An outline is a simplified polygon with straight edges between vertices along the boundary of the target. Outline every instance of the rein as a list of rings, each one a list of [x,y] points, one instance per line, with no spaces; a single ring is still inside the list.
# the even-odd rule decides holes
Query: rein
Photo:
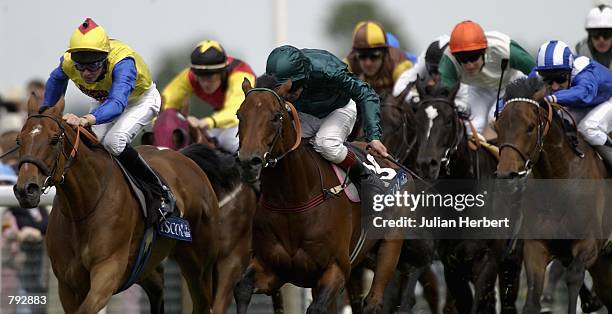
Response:
[[[416,135],[409,144],[406,138],[407,134],[407,120],[405,112],[405,108],[402,107],[395,104],[384,104],[380,107],[388,107],[396,109],[400,112],[401,120],[401,126],[393,130],[401,129],[401,135],[402,141],[401,145],[397,148],[397,152],[393,154],[399,162],[404,162],[409,155],[411,150],[416,142]]]
[[[504,143],[499,146],[499,152],[500,156],[503,149],[507,147],[517,152],[524,162],[524,169],[518,173],[519,178],[529,175],[535,163],[533,160],[542,152],[543,148],[544,137],[546,136],[550,128],[550,124],[552,123],[553,108],[550,102],[546,101],[548,114],[547,115],[546,120],[542,121],[539,109],[541,108],[540,103],[532,99],[526,98],[512,98],[504,103],[504,107],[511,103],[522,102],[532,104],[536,106],[536,115],[538,118],[538,133],[534,152],[528,156],[512,143]]]
[[[301,125],[297,111],[291,103],[283,100],[274,90],[266,88],[252,88],[246,93],[245,97],[254,92],[266,92],[271,93],[274,95],[282,109],[286,110],[295,124],[294,127],[296,131],[296,140],[293,146],[287,151],[276,157],[271,156],[278,139],[281,136],[283,124],[283,115],[281,110],[280,122],[276,130],[272,143],[268,149],[263,155],[264,161],[263,167],[265,168],[269,166],[274,167],[280,159],[284,158],[288,154],[298,148],[301,143]]]

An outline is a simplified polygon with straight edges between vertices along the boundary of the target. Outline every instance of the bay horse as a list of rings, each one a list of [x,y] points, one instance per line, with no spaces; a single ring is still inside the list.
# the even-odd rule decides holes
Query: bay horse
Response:
[[[564,119],[557,112],[562,107],[544,101],[546,88],[542,81],[537,78],[517,80],[508,86],[504,97],[505,105],[495,124],[500,145],[500,158],[497,170],[497,177],[507,179],[515,186],[524,186],[526,178],[531,175],[536,179],[552,179],[603,180],[609,178],[605,165],[597,156],[594,150],[578,135],[577,150],[566,135]],[[589,193],[594,205],[584,215],[596,219],[584,225],[586,236],[581,239],[564,240],[560,239],[529,239],[524,242],[524,255],[528,286],[528,293],[523,313],[539,313],[541,308],[540,299],[543,287],[546,266],[554,258],[560,259],[567,268],[566,281],[568,288],[568,313],[575,313],[578,294],[583,282],[586,268],[591,272],[594,282],[594,290],[608,309],[612,309],[612,268],[610,256],[600,256],[600,250],[607,234],[602,234],[606,227],[603,223],[610,220],[610,205],[605,203],[605,190],[595,190]],[[548,220],[540,224],[539,228],[557,228],[560,222]],[[566,196],[571,199],[573,191],[567,191]],[[572,214],[573,219],[579,219]]]
[[[338,185],[338,180],[329,163],[311,148],[301,143],[299,120],[296,109],[278,95],[287,95],[291,87],[291,80],[274,90],[263,88],[253,89],[246,79],[241,86],[246,96],[238,111],[240,146],[238,156],[243,173],[243,178],[249,181],[260,180],[262,192],[253,223],[253,258],[235,291],[239,313],[245,313],[252,294],[256,292],[269,294],[287,283],[313,288],[313,301],[308,308],[308,313],[335,313],[336,298],[350,276],[351,264],[359,264],[370,250],[377,248],[378,254],[373,285],[365,301],[365,313],[379,313],[382,307],[383,294],[396,266],[402,243],[400,238],[368,239],[360,241],[361,227],[361,211],[359,203],[352,203],[343,192],[331,198],[325,196],[324,190]],[[359,241],[364,244],[358,254],[350,256]],[[413,184],[407,183],[403,188],[414,188]]]
[[[140,206],[117,163],[103,147],[96,143],[93,136],[88,140],[81,140],[85,129],[74,129],[62,120],[64,105],[63,98],[53,107],[39,114],[39,104],[31,97],[28,103],[29,116],[18,137],[19,151],[19,177],[13,191],[23,208],[37,207],[41,195],[53,184],[56,188],[56,195],[50,215],[46,237],[46,245],[53,271],[58,280],[60,300],[65,313],[96,313],[106,305],[113,294],[118,292],[129,277],[139,251],[139,247],[145,233],[145,223]],[[218,253],[217,239],[219,214],[217,198],[203,170],[192,160],[177,152],[141,146],[137,149],[147,161],[167,182],[177,198],[177,207],[191,226],[192,242],[184,242],[159,236],[152,249],[148,261],[136,282],[143,287],[149,298],[152,313],[163,313],[163,276],[160,264],[167,255],[175,258],[188,285],[195,313],[209,312],[213,301],[212,272]]]
[[[422,177],[433,182],[435,188],[442,192],[449,191],[447,184],[453,185],[452,180],[461,180],[462,184],[469,179],[476,186],[480,180],[494,179],[497,159],[490,153],[470,142],[465,124],[468,118],[462,115],[455,105],[454,100],[460,84],[449,90],[438,85],[429,85],[419,80],[416,86],[420,97],[416,114],[418,143],[417,171]],[[516,301],[518,293],[521,256],[506,256],[506,249],[508,244],[506,240],[466,239],[462,240],[440,239],[437,244],[438,254],[444,266],[444,272],[448,289],[445,311],[451,311],[453,306],[461,313],[494,313],[496,301],[494,288],[498,273],[501,295],[502,313],[516,313]],[[474,295],[469,286],[469,280],[474,284]],[[465,186],[469,191],[473,186]]]

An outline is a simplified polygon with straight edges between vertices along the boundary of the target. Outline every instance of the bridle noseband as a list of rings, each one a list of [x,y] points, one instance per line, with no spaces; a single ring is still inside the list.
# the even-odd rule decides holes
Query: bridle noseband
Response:
[[[60,129],[60,133],[57,136],[57,143],[55,160],[52,168],[51,169],[41,160],[35,157],[27,155],[20,157],[18,164],[18,169],[20,169],[23,164],[27,163],[34,164],[46,177],[41,189],[43,193],[47,193],[50,187],[63,183],[65,175],[76,160],[77,153],[79,142],[81,127],[77,128],[77,133],[74,145],[65,137],[65,129],[61,119],[51,115],[45,114],[37,114],[28,116],[27,120],[34,118],[48,118],[54,121]],[[61,171],[61,175],[57,178],[60,158],[62,154],[66,161],[66,163]],[[71,152],[68,156],[64,149],[64,139],[72,148]]]
[[[272,142],[263,156],[263,167],[274,167],[278,161],[285,157],[285,156],[299,147],[301,140],[301,126],[297,111],[292,104],[282,99],[274,90],[267,88],[253,88],[246,92],[245,99],[251,92],[265,92],[272,93],[278,101],[281,108],[278,125]],[[290,149],[277,157],[272,157],[272,153],[280,136],[281,136],[284,118],[283,110],[286,110],[288,114],[292,117],[295,124],[296,134],[296,141]]]
[[[538,128],[535,150],[528,156],[524,153],[512,143],[504,143],[499,146],[499,154],[501,155],[503,149],[507,147],[517,152],[524,162],[524,169],[518,173],[518,177],[524,177],[529,175],[532,169],[535,164],[534,160],[539,156],[543,149],[544,138],[548,132],[552,119],[553,108],[550,102],[546,101],[548,108],[548,112],[546,120],[542,120],[539,110],[541,108],[540,103],[532,99],[526,98],[512,98],[504,103],[503,107],[511,103],[520,102],[530,103],[536,106],[536,115],[538,118],[537,128]]]

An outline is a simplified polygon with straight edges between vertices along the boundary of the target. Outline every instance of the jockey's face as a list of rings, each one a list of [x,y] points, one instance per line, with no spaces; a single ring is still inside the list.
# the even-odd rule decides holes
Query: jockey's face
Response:
[[[198,75],[197,78],[198,82],[200,86],[206,94],[211,94],[213,93],[221,86],[222,82],[222,74],[220,73],[214,73],[210,74]]]
[[[550,73],[544,72],[539,72],[542,79],[548,87],[550,92],[555,92],[561,90],[567,89],[569,86],[570,76],[570,72],[562,73],[548,72]]]
[[[481,69],[484,64],[484,59],[481,55],[480,57],[473,61],[470,61],[462,62],[461,65],[464,72],[469,75],[474,75],[478,73]]]
[[[100,68],[91,72],[89,69],[83,69],[85,70],[79,72],[82,79],[87,83],[92,84],[90,83],[95,83],[98,79],[103,71],[103,68]]]
[[[589,36],[592,45],[598,53],[605,53],[609,51],[612,46],[612,35],[610,32],[600,31],[593,31],[589,32],[590,36]]]
[[[362,52],[358,52],[357,55],[359,62],[359,64],[363,72],[366,77],[376,75],[380,70],[382,66],[383,61],[384,51],[380,50],[367,50]]]
[[[296,89],[292,89],[288,94],[284,95],[284,99],[292,103],[293,103],[299,99],[303,90],[303,87],[300,87]]]

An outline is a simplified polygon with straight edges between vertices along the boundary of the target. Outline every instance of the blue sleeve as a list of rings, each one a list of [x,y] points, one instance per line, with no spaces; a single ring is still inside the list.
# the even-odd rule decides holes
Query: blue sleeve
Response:
[[[555,96],[558,103],[565,106],[576,107],[588,107],[592,106],[598,92],[598,82],[592,71],[588,69],[585,69],[573,78],[572,86],[568,89],[558,91],[552,94]]]
[[[47,81],[45,87],[44,100],[41,108],[51,107],[55,105],[58,101],[66,92],[69,79],[62,69],[63,57],[60,60],[60,65],[51,72],[50,76]]]
[[[115,64],[112,75],[112,85],[110,89],[108,98],[98,107],[91,112],[96,118],[96,124],[106,123],[116,118],[124,111],[127,106],[130,93],[134,90],[137,74],[136,66],[134,60],[131,58],[126,58]]]

